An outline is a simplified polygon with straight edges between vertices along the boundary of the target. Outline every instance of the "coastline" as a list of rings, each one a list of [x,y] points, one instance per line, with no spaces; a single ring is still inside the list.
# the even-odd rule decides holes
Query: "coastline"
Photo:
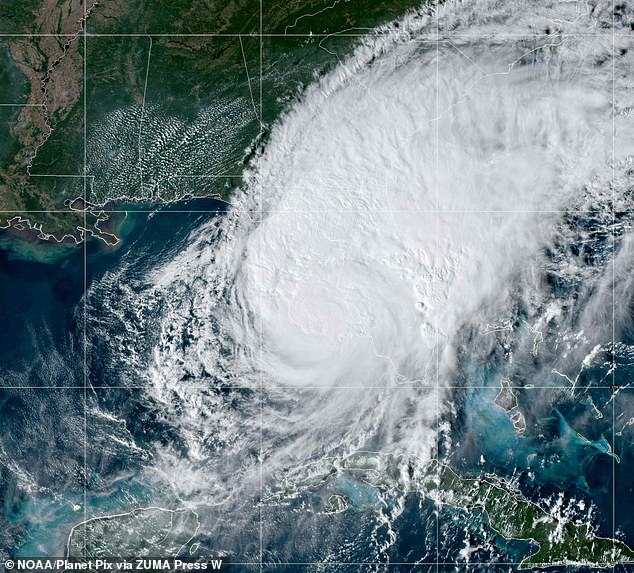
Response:
[[[214,197],[208,198],[191,198],[157,204],[132,204],[128,203],[88,209],[87,213],[91,220],[89,228],[77,227],[77,234],[66,234],[60,237],[43,232],[40,225],[32,223],[28,218],[17,215],[9,221],[8,226],[0,226],[0,250],[8,253],[9,258],[49,264],[58,264],[82,248],[84,241],[89,241],[92,247],[103,253],[111,253],[120,249],[139,222],[140,218],[160,213],[207,213],[220,213],[227,210],[229,203]],[[72,209],[78,213],[81,209]]]

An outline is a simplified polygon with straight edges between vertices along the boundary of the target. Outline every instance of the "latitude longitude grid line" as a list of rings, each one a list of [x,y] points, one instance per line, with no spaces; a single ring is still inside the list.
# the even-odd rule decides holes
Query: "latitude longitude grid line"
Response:
[[[612,243],[612,339],[612,349],[616,348],[615,323],[615,266],[616,244],[615,228],[616,218],[614,207],[616,198],[615,190],[616,178],[615,162],[616,158],[616,87],[616,73],[615,66],[616,50],[615,27],[616,23],[615,4],[616,0],[612,0],[612,99],[612,204],[612,227],[611,231]],[[612,402],[612,441],[611,446],[613,453],[611,462],[612,468],[612,557],[614,561],[616,553],[616,528],[615,503],[616,489],[615,485],[616,473],[615,463],[616,439],[615,425],[616,421],[616,403],[618,395],[614,392]],[[612,351],[612,385],[615,386],[616,356]],[[615,573],[615,565],[612,565],[612,573]]]
[[[384,214],[389,213],[417,213],[433,215],[507,215],[540,214],[581,215],[605,215],[607,211],[601,210],[453,210],[417,209],[366,209],[361,207],[357,209],[290,210],[260,209],[240,209],[239,212],[266,215],[272,214],[279,215],[339,214],[344,213]],[[160,215],[179,214],[211,214],[220,215],[228,213],[228,209],[170,209],[168,205],[164,207],[159,206],[155,208],[139,209],[104,209],[98,208],[83,210],[0,210],[0,213],[5,214],[53,214],[127,214],[144,213]],[[634,215],[634,209],[625,209],[623,210],[614,210],[614,215]],[[214,199],[212,196],[206,199]]]
[[[369,565],[378,565],[387,567],[396,566],[420,566],[422,567],[440,565],[438,566],[458,566],[462,567],[493,566],[521,565],[524,561],[502,561],[498,562],[490,561],[481,562],[449,561],[420,561],[416,562],[398,561],[390,562],[368,561],[347,562],[345,561],[319,561],[305,562],[295,561],[286,562],[280,561],[272,562],[264,562],[264,565],[271,567],[279,567],[299,565],[337,565],[346,566]],[[260,561],[232,561],[231,565],[258,565]],[[539,567],[554,567],[549,563],[531,563],[531,569]],[[556,566],[560,569],[565,566]],[[631,563],[622,564],[627,566]]]
[[[439,29],[439,12],[440,0],[435,0],[436,40],[435,52],[436,56],[436,71],[435,134],[435,176],[434,190],[435,196],[434,207],[438,211],[439,203],[439,176],[440,144],[439,134],[440,102],[439,98],[440,88],[440,64]],[[439,344],[439,329],[440,309],[435,308],[435,343],[434,347],[436,372],[436,462],[438,484],[440,484],[441,476],[440,451],[440,413]],[[436,562],[440,562],[440,516],[441,512],[440,499],[435,503],[436,525]],[[440,214],[436,212],[436,245],[440,244]],[[435,564],[436,573],[439,573],[439,565]]]
[[[262,390],[283,390],[310,391],[319,390],[325,392],[336,390],[427,390],[431,391],[437,388],[442,390],[461,389],[496,389],[492,386],[480,385],[417,385],[411,384],[380,386],[330,386],[326,387],[314,385],[303,386],[287,384],[283,385],[264,385]],[[588,385],[532,386],[514,386],[504,385],[505,388],[524,391],[541,390],[574,391],[579,390],[611,390],[621,392],[634,391],[634,386],[614,387],[610,385]],[[50,390],[82,390],[84,385],[61,385],[57,386],[35,385],[10,385],[0,386],[0,391],[5,390],[45,389]],[[254,390],[254,386],[226,385],[182,385],[181,387],[193,390]],[[88,388],[92,390],[147,390],[153,388],[152,384],[127,386],[123,385],[93,385],[89,384]]]
[[[479,566],[498,566],[503,567],[513,565],[520,566],[523,562],[454,562],[450,561],[438,562],[429,561],[411,562],[348,562],[326,561],[316,561],[314,562],[264,562],[264,566],[271,568],[294,566],[325,565],[346,566],[350,567],[354,566],[367,565],[387,567],[402,566],[419,566],[422,568],[434,566],[450,566],[470,568],[475,568]],[[242,561],[232,561],[231,565],[259,565],[258,561],[254,562]],[[552,568],[552,565],[548,563],[531,563],[531,569],[542,567]],[[631,563],[624,563],[625,567]],[[565,566],[558,566],[560,569]]]
[[[162,32],[158,33],[150,31],[125,33],[88,33],[84,35],[88,38],[107,38],[148,37],[176,37],[181,38],[194,37],[223,37],[236,38],[240,37],[281,38],[307,38],[354,37],[364,38],[387,36],[387,32],[373,33],[375,28],[369,28],[364,32],[352,33],[339,31],[324,33],[299,33],[291,34],[269,33],[176,33]],[[472,33],[449,31],[440,34],[440,39],[451,38],[491,39],[498,38],[545,38],[554,39],[559,37],[578,38],[607,38],[608,34],[597,32],[579,32],[563,33],[557,32],[549,33],[529,32],[508,33],[492,32]],[[6,32],[0,34],[0,38],[37,38],[42,37],[65,38],[75,37],[77,34],[67,33],[30,33]],[[417,34],[417,38],[411,38],[414,43],[419,37],[426,41],[435,42],[437,38],[437,33],[422,33]],[[615,32],[614,37],[632,38],[634,34],[628,31],[622,32]],[[410,38],[408,34],[403,32],[402,37]],[[391,36],[398,35],[392,29]]]
[[[263,350],[264,346],[263,331],[263,322],[262,313],[259,313],[259,333],[258,337],[259,345],[259,355],[258,353],[260,371],[259,388],[259,488],[259,567],[260,573],[262,573],[264,565],[263,502],[264,493],[263,474],[263,412],[264,390],[264,370],[261,366],[263,363]],[[260,128],[259,139],[261,140],[265,132],[263,108],[263,38],[262,34],[264,25],[263,20],[263,4],[264,0],[260,0],[259,5],[259,29],[260,33],[259,50],[259,117],[257,118]],[[258,258],[261,265],[262,262],[262,255],[263,251],[262,238],[262,233],[259,233],[258,248]],[[262,212],[263,204],[261,200],[259,204],[260,210],[259,216],[260,222],[263,218]],[[262,305],[262,289],[260,289],[260,305]],[[259,190],[260,197],[264,194],[261,187]],[[246,59],[245,60],[245,69],[247,68]]]
[[[445,567],[450,566],[454,567],[475,568],[482,566],[492,567],[496,566],[500,567],[517,566],[522,565],[524,562],[509,562],[505,561],[497,562],[460,562],[444,561],[440,562],[432,561],[408,562],[349,562],[327,561],[315,561],[313,562],[264,562],[263,565],[272,569],[291,566],[329,565],[349,567],[368,565],[366,566],[381,566],[386,568],[404,566],[427,568],[434,566],[438,567],[440,566]],[[531,570],[538,568],[554,568],[550,563],[531,563]],[[232,561],[230,565],[244,565],[246,566],[259,565],[259,562],[237,561]],[[622,563],[622,567],[631,567],[631,562]],[[605,565],[600,565],[600,569],[605,569]],[[557,566],[560,571],[564,566]]]
[[[84,371],[83,375],[84,385],[83,401],[84,411],[84,471],[83,480],[84,484],[83,501],[83,512],[84,522],[88,521],[88,422],[87,418],[88,380],[88,356],[87,319],[88,304],[87,299],[88,294],[87,283],[87,241],[85,236],[83,242],[83,299],[84,303],[83,314],[83,361]],[[83,146],[83,200],[85,206],[87,202],[87,86],[87,0],[83,0],[83,18],[82,22],[83,40]],[[85,561],[87,557],[87,528],[83,527],[83,555]],[[87,211],[83,210],[83,217],[84,229],[87,229]]]

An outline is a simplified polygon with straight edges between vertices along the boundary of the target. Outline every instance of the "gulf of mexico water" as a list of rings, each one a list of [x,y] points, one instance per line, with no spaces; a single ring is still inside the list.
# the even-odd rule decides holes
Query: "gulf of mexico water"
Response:
[[[62,556],[70,528],[87,516],[126,510],[148,502],[152,497],[129,474],[109,482],[108,477],[127,463],[115,460],[99,465],[98,433],[102,427],[100,418],[89,414],[84,425],[84,407],[90,413],[106,407],[99,394],[99,386],[117,386],[117,368],[102,362],[98,353],[103,349],[92,328],[98,320],[98,304],[92,308],[84,296],[94,281],[130,262],[142,269],[144,257],[149,263],[169,255],[182,246],[191,230],[225,209],[226,204],[213,200],[197,200],[173,204],[156,211],[141,212],[138,208],[112,215],[112,223],[123,240],[117,247],[110,247],[98,239],[89,240],[85,254],[83,245],[46,243],[8,230],[0,233],[0,423],[0,556]],[[111,360],[116,349],[110,348],[104,359]],[[87,504],[84,508],[84,488],[87,492]]]
[[[24,243],[12,236],[6,236],[0,256],[0,296],[4,329],[0,332],[0,371],[4,388],[0,392],[0,494],[2,499],[0,549],[6,555],[60,556],[70,528],[85,517],[125,511],[154,502],[153,486],[138,478],[150,460],[141,453],[164,441],[178,442],[177,430],[158,418],[129,378],[130,351],[117,335],[116,308],[103,309],[102,288],[120,289],[122,295],[147,281],[147,271],[185,247],[189,233],[225,209],[220,201],[192,201],[152,213],[130,212],[116,222],[123,242],[114,248],[92,239],[87,248],[84,268],[84,247],[51,247]],[[471,389],[456,390],[452,395],[458,414],[451,422],[451,463],[464,474],[492,473],[515,482],[531,499],[554,504],[562,493],[566,504],[583,502],[600,534],[634,541],[634,521],[627,510],[633,499],[629,480],[633,467],[627,389],[617,394],[606,388],[561,392],[529,390],[517,391],[519,406],[526,419],[526,432],[518,433],[507,413],[493,402],[501,385],[499,376],[470,369]],[[410,495],[400,515],[390,524],[399,538],[389,551],[390,562],[433,561],[452,562],[464,560],[463,548],[470,544],[472,561],[518,562],[530,549],[526,542],[504,540],[487,526],[484,516],[443,508],[440,512],[417,495]],[[310,493],[294,507],[280,506],[271,513],[279,527],[269,538],[270,549],[290,560],[308,562],[316,558],[316,544],[307,542],[317,529],[337,522],[341,535],[362,530],[384,501],[366,485],[347,478],[331,487],[348,495],[352,510],[342,517],[308,516],[285,524],[286,516],[304,511],[312,495],[317,505],[331,490]],[[126,422],[132,441],[142,450],[136,457],[124,459],[104,440],[113,435],[110,412]],[[349,554],[351,559],[364,560],[372,551],[357,546]],[[618,386],[630,384],[627,364],[617,374]],[[134,316],[121,316],[121,329],[134,323]],[[202,535],[213,548],[218,539],[205,531]],[[91,299],[84,300],[84,276]],[[84,409],[90,413],[84,426]],[[84,346],[84,325],[88,344]]]

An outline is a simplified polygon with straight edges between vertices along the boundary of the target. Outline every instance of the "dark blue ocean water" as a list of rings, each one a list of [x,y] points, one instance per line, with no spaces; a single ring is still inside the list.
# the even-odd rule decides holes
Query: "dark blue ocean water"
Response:
[[[90,292],[92,283],[125,263],[135,262],[138,268],[169,256],[185,246],[190,232],[225,208],[223,203],[212,200],[197,200],[175,204],[155,212],[133,212],[113,215],[111,223],[123,240],[117,247],[110,247],[98,239],[89,240],[84,254],[84,246],[49,245],[31,239],[25,240],[9,232],[0,233],[0,316],[3,326],[0,330],[0,504],[0,555],[6,552],[24,555],[62,555],[70,527],[83,519],[83,487],[88,482],[89,514],[119,511],[131,503],[140,504],[150,499],[133,479],[101,487],[98,469],[105,472],[117,470],[115,461],[104,462],[99,453],[103,449],[98,441],[98,427],[90,420],[85,428],[83,422],[84,406],[103,405],[103,398],[92,386],[117,385],[116,368],[102,368],[98,354],[100,348],[93,327],[100,305],[85,304],[84,289]],[[36,480],[32,487],[44,489],[27,492],[15,477],[21,467]],[[87,437],[89,475],[84,475],[84,445]],[[92,389],[84,393],[84,384]]]
[[[68,355],[81,355],[78,344],[76,324],[77,320],[76,311],[83,293],[83,254],[81,248],[66,249],[66,255],[57,262],[40,262],[23,258],[34,254],[24,253],[19,244],[12,250],[0,250],[0,320],[3,326],[0,332],[0,367],[2,385],[72,385],[82,381],[74,377],[61,379],[39,361],[53,348]]]
[[[165,428],[152,429],[133,392],[84,392],[84,381],[91,386],[117,386],[116,344],[92,330],[95,316],[84,317],[84,288],[127,265],[139,270],[171,257],[186,246],[189,233],[224,209],[223,203],[207,200],[181,203],[153,213],[130,212],[113,220],[124,241],[114,249],[97,240],[80,247],[52,247],[22,242],[11,235],[0,236],[0,314],[3,326],[0,332],[0,453],[4,462],[0,466],[0,551],[25,555],[61,553],[69,528],[83,518],[83,490],[88,483],[90,513],[117,512],[151,499],[151,494],[132,478],[110,483],[106,478],[124,467],[133,472],[136,464],[105,457],[95,448],[89,452],[90,475],[84,475],[84,400],[108,401],[127,402],[129,425],[139,443],[160,437]],[[500,386],[494,374],[472,374],[475,386],[488,379],[490,387],[457,391],[453,397],[460,414],[452,421],[453,465],[463,473],[490,472],[516,479],[525,494],[537,498],[553,497],[563,492],[567,500],[575,498],[594,508],[593,520],[605,536],[616,534],[634,545],[634,519],[629,508],[634,507],[632,433],[626,431],[612,442],[612,424],[629,406],[629,395],[600,388],[570,395],[548,391],[519,391],[517,399],[526,418],[527,432],[518,435],[506,413],[492,402]],[[433,507],[411,495],[395,524],[400,538],[391,551],[392,562],[428,559],[438,543],[441,561],[456,561],[465,541],[465,525],[469,525],[470,542],[484,547],[473,559],[514,562],[527,552],[527,543],[506,541],[487,528],[484,518],[444,508],[437,518]],[[372,513],[376,500],[370,490],[349,485],[357,513],[340,519],[351,531],[365,521],[359,516]],[[307,520],[295,524],[293,535],[306,540],[315,532],[315,522]],[[292,560],[309,560],[315,556],[315,546],[308,543],[295,553],[279,552]],[[37,482],[31,492],[19,487],[15,475],[22,466]],[[621,386],[631,382],[626,366],[616,374]],[[279,536],[272,535],[270,542],[281,547],[286,541],[282,527]],[[99,299],[88,301],[90,312],[99,315]],[[97,440],[98,426],[89,426],[89,440]],[[590,403],[600,406],[602,417],[598,418]],[[84,346],[84,325],[90,345]],[[284,509],[277,518],[284,523]]]

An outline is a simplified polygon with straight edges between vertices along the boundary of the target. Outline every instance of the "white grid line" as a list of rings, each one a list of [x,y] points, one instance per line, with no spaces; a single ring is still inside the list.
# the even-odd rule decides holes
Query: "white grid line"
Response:
[[[612,204],[611,206],[612,216],[612,309],[612,386],[615,387],[615,347],[615,266],[616,244],[616,219],[615,210],[616,196],[615,192],[616,178],[615,162],[616,158],[615,146],[616,110],[615,85],[615,59],[616,55],[615,44],[615,27],[616,23],[615,4],[615,0],[612,0],[612,118],[612,170],[611,174],[612,198]],[[615,455],[611,455],[612,469],[612,557],[614,560],[616,553],[615,484],[616,475]],[[615,429],[616,417],[616,403],[618,392],[613,389],[612,410],[612,440],[611,447],[613,452],[617,451],[615,439],[616,433]],[[615,573],[615,564],[612,567],[612,573]]]
[[[262,313],[258,313],[260,321],[258,338],[259,342],[259,355],[258,353],[260,371],[259,386],[259,483],[260,488],[259,495],[259,569],[261,573],[264,565],[263,516],[263,496],[264,492],[263,475],[263,425],[264,371],[261,367],[263,355],[263,322]],[[258,120],[260,125],[259,136],[260,141],[264,133],[263,114],[263,38],[262,34],[263,28],[263,4],[264,0],[260,0],[259,5],[259,29],[260,33],[259,50],[259,116]],[[259,248],[259,262],[261,265],[263,249],[262,246],[262,233],[259,233],[258,250]],[[259,207],[259,220],[263,221],[263,202],[260,200]],[[260,198],[263,196],[263,190],[260,182],[258,192]],[[262,294],[262,289],[260,289],[260,302],[261,308],[263,303]],[[245,67],[248,76],[247,62],[245,57]],[[251,85],[249,79],[249,88],[251,91]],[[242,40],[240,36],[241,47],[242,45]]]
[[[216,178],[220,179],[223,178],[232,179],[236,178],[241,179],[243,175],[220,174],[216,175],[212,174],[170,174],[165,176],[165,179],[194,178]],[[46,173],[40,174],[29,173],[28,177],[41,177],[64,178],[88,178],[95,179],[95,175],[73,174],[50,174]]]
[[[83,383],[84,388],[83,395],[84,417],[84,471],[83,512],[84,522],[88,521],[88,445],[87,423],[88,374],[88,361],[87,350],[88,346],[87,333],[87,312],[88,308],[87,299],[88,294],[87,285],[87,237],[84,235],[83,246],[83,366]],[[83,43],[83,160],[83,195],[84,207],[87,203],[87,74],[87,0],[83,0],[83,17],[82,21]],[[87,528],[84,527],[83,551],[84,561],[87,557]],[[87,234],[87,211],[84,209],[83,214],[84,234]]]
[[[239,39],[240,46],[246,74],[250,97],[253,108],[253,110],[256,120],[260,126],[260,132],[263,128],[261,117],[261,112],[259,115],[257,110],[255,100],[253,95],[252,82],[249,71],[245,52],[242,37],[240,34]],[[259,42],[260,48],[260,53],[262,50],[262,41]],[[260,63],[260,69],[261,67],[261,61]]]
[[[140,182],[140,187],[139,192],[143,195],[144,182],[143,177],[143,162],[142,143],[143,125],[145,113],[146,101],[146,97],[148,82],[150,66],[153,41],[151,36],[149,36],[149,44],[147,62],[144,84],[141,113],[139,122],[138,143],[138,163]],[[85,171],[84,175],[86,175]]]
[[[321,561],[301,562],[283,562],[277,561],[275,562],[263,562],[268,566],[278,566],[280,567],[292,565],[343,565],[347,566],[366,565],[398,566],[401,565],[419,565],[423,566],[438,565],[455,565],[467,567],[476,567],[481,565],[494,566],[520,565],[524,561],[518,562],[503,561],[495,562],[469,562],[437,561],[425,561],[409,562],[405,561],[393,562],[364,561],[358,562]],[[232,561],[231,565],[258,565],[259,561],[250,562],[248,561]],[[551,563],[535,563],[531,562],[531,570],[535,567],[544,566],[554,568]],[[566,566],[556,566],[561,568]]]
[[[288,389],[294,389],[298,391],[309,390],[320,390],[326,392],[336,390],[436,390],[436,385],[416,385],[360,386],[330,386],[325,388],[321,386],[309,386],[282,385],[268,385],[264,387],[271,390]],[[505,385],[505,388],[517,390],[556,390],[560,391],[583,390],[614,390],[614,386],[598,385],[581,386],[577,385],[559,386],[515,386]],[[0,391],[4,390],[45,389],[53,390],[84,389],[83,385],[38,386],[30,385],[16,385],[6,386],[0,385]],[[182,385],[190,390],[254,390],[254,386],[226,385],[211,385]],[[127,386],[123,385],[90,385],[91,390],[123,389],[128,390],[145,390],[153,388],[152,384]],[[493,389],[492,385],[439,385],[438,389]],[[634,391],[634,386],[619,387],[619,391]]]
[[[292,33],[286,34],[274,33],[176,33],[147,31],[126,33],[85,33],[86,38],[103,38],[159,37],[174,38],[201,37],[221,37],[236,38],[240,37],[273,38],[305,38],[356,37],[361,38],[386,36],[388,33],[394,36],[394,29],[390,32],[374,32],[368,28],[369,31],[356,33],[335,31],[326,33]],[[520,38],[605,38],[605,34],[589,32],[561,32],[545,33],[528,31],[512,33],[490,32],[474,33],[455,31],[443,31],[440,35],[440,39],[467,38],[471,39]],[[32,33],[6,32],[0,34],[0,38],[38,38],[42,37],[69,38],[75,37],[75,34],[53,33]],[[401,37],[414,41],[427,40],[435,42],[439,34],[420,32],[415,39],[404,32]],[[632,33],[627,31],[619,32],[614,31],[614,36],[632,38]]]
[[[331,213],[335,214],[348,213],[380,214],[391,213],[419,213],[433,215],[497,215],[530,214],[591,215],[605,214],[603,210],[569,211],[545,210],[445,210],[423,209],[368,209],[360,208],[356,209],[294,210],[258,209],[240,209],[241,213],[303,215]],[[85,212],[93,213],[116,214],[150,213],[161,214],[201,213],[216,214],[225,214],[228,210],[224,208],[210,209],[171,209],[169,204],[155,208],[139,209],[112,209],[96,207],[86,209]],[[0,213],[31,214],[83,214],[84,210],[70,209],[60,210],[0,210]],[[625,215],[634,215],[634,210],[629,209],[620,211],[615,209],[614,214]],[[228,208],[237,207],[228,203]],[[221,200],[209,196],[207,199]]]
[[[439,232],[440,224],[440,213],[438,212],[439,202],[439,135],[440,113],[440,99],[439,95],[440,85],[440,50],[439,33],[440,11],[439,0],[435,0],[436,32],[436,89],[435,132],[435,177],[434,188],[435,198],[434,205],[436,212],[436,224],[435,235],[436,245],[440,245],[440,236]],[[439,367],[439,315],[440,311],[437,307],[435,310],[435,342],[434,347],[436,367],[436,463],[438,484],[440,484],[441,476],[440,451],[440,390]],[[436,501],[436,562],[440,562],[440,515],[441,511],[440,500]],[[436,573],[439,571],[439,565],[436,563]]]

